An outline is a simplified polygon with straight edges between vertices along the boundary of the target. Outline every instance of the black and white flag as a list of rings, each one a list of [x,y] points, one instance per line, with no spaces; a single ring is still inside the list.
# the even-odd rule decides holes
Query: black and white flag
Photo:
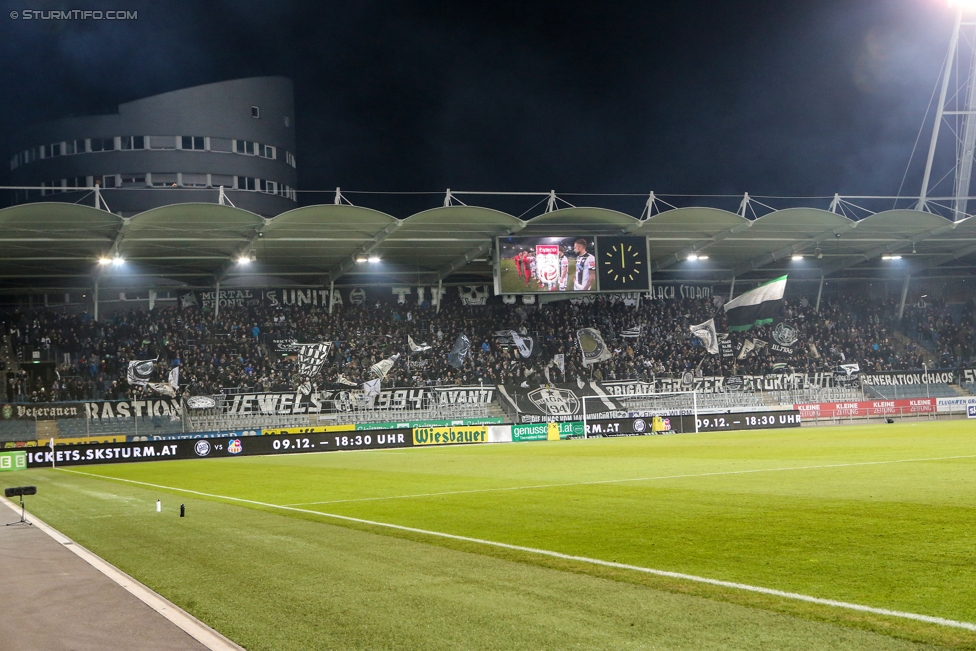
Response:
[[[741,360],[758,355],[766,346],[766,342],[758,339],[746,339],[743,344],[737,357],[737,359]]]
[[[843,370],[846,374],[849,377],[860,372],[859,364],[855,362],[855,363],[846,364],[842,364],[838,367]]]
[[[516,331],[512,330],[495,332],[495,335],[498,339],[499,343],[505,345],[514,345],[523,359],[527,359],[538,356],[539,350],[534,337],[523,335]]]
[[[340,385],[350,387],[358,386],[357,383],[345,377],[341,372],[337,377],[335,382]]]
[[[130,385],[143,386],[147,386],[154,370],[156,359],[151,360],[134,360],[129,362],[127,369],[127,380]]]
[[[411,335],[408,335],[408,344],[411,354],[423,352],[431,349],[431,346],[425,342],[420,344],[415,343]]]
[[[553,357],[553,362],[559,369],[561,373],[565,374],[565,354],[561,353],[557,354]]]
[[[611,358],[611,354],[604,341],[601,334],[598,330],[591,328],[582,328],[577,331],[577,341],[583,357],[583,366],[591,365]]]
[[[735,357],[735,353],[733,343],[728,333],[718,333],[718,344],[722,359],[723,358],[731,359]]]
[[[621,332],[620,335],[623,338],[637,338],[641,335],[642,326],[638,325],[631,328],[626,329]]]
[[[460,334],[457,338],[451,352],[448,357],[448,364],[455,368],[462,368],[465,359],[468,355],[470,350],[470,341],[466,335]]]
[[[162,395],[170,397],[176,397],[179,387],[179,367],[177,366],[170,370],[167,383],[148,383],[147,386],[152,390]]]
[[[195,293],[191,291],[187,293],[180,296],[180,304],[182,308],[186,308],[198,305],[198,301]]]
[[[294,346],[298,353],[298,372],[301,377],[307,380],[317,375],[321,370],[326,360],[332,345],[332,342],[322,342],[318,343],[296,343]]]
[[[795,352],[796,344],[799,338],[797,328],[787,321],[783,320],[779,320],[773,325],[772,334],[773,342],[770,347],[771,352],[791,355]]]
[[[693,335],[698,338],[706,349],[708,353],[714,355],[719,353],[719,347],[717,334],[715,326],[714,319],[710,319],[700,324],[690,326],[690,330]]]
[[[370,372],[372,373],[381,379],[385,379],[395,363],[400,357],[399,353],[374,364],[370,367]]]
[[[749,330],[755,325],[763,325],[772,323],[775,316],[779,314],[784,302],[783,298],[787,281],[787,276],[782,276],[745,293],[723,305],[726,312],[729,332]]]

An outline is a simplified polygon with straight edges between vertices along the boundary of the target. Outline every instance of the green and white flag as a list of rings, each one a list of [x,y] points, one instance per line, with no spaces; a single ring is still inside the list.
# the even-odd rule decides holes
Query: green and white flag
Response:
[[[783,303],[783,298],[787,281],[787,276],[782,276],[743,294],[731,301],[725,303],[724,309],[728,318],[728,331],[746,331],[756,325],[763,325],[772,323],[775,316],[779,316]]]

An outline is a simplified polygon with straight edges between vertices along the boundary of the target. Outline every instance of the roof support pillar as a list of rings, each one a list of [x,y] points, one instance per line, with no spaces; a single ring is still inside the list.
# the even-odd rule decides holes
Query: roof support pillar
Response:
[[[332,315],[334,306],[334,293],[335,291],[334,280],[330,280],[329,299],[329,314]]]
[[[99,285],[98,278],[95,278],[93,285],[93,318],[95,322],[99,322]]]
[[[730,291],[728,301],[732,301],[734,294],[735,282],[736,278],[734,275],[731,279],[730,287]]]
[[[220,293],[220,281],[218,277],[215,284],[214,318],[215,322],[219,315]]]
[[[909,286],[911,275],[910,273],[906,273],[902,289],[898,313],[898,320],[901,321],[903,314],[904,310]]]
[[[746,192],[740,204],[739,210],[737,214],[743,218],[747,218],[747,214],[750,202],[749,192]]]
[[[824,282],[825,276],[822,270],[816,301],[815,308],[815,312],[819,314],[819,310]]]
[[[439,314],[441,306],[443,289],[442,289],[443,279],[439,278],[438,280],[437,295],[437,300],[436,305],[435,314]]]

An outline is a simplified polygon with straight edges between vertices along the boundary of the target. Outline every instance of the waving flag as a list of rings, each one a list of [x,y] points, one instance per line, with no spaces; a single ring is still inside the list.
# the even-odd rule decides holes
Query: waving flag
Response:
[[[461,368],[470,350],[470,341],[466,335],[460,334],[456,340],[453,348],[448,357],[448,364],[455,368]]]
[[[718,339],[714,322],[714,318],[700,324],[690,326],[691,333],[700,340],[709,354],[719,354],[719,348]]]
[[[729,323],[729,331],[745,331],[756,325],[770,324],[780,312],[783,304],[783,298],[787,281],[787,276],[782,276],[743,294],[731,301],[725,303],[724,307]]]
[[[583,357],[583,366],[591,365],[611,358],[611,354],[604,341],[601,334],[598,330],[591,328],[582,328],[577,331],[577,338],[579,347]]]

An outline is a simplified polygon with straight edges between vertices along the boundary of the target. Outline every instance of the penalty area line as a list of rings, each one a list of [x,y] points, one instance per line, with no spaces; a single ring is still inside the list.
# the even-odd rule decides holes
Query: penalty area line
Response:
[[[976,632],[976,624],[967,622],[834,600],[758,586],[645,567],[562,553],[553,551],[388,523],[290,506],[286,506],[180,488],[68,469],[59,468],[63,472],[133,484],[205,497],[313,515],[361,524],[465,542],[604,567],[634,571],[646,574],[778,597],[803,602],[873,614],[917,621]]]

